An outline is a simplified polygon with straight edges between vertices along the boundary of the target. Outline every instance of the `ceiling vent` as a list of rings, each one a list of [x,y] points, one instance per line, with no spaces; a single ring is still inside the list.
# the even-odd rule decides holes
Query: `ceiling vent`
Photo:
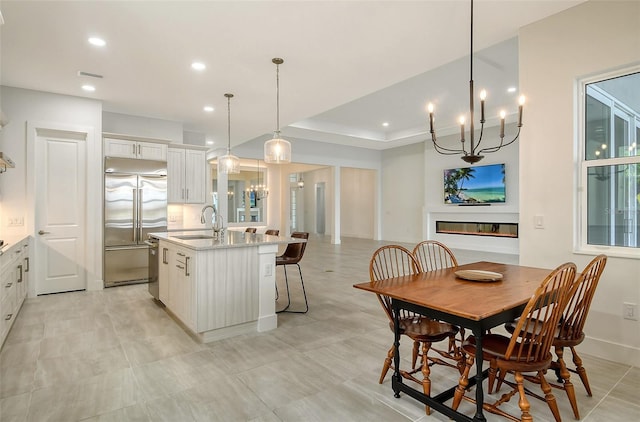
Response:
[[[103,75],[96,74],[82,71],[78,71],[77,75],[79,76],[83,76],[102,79],[103,77]]]

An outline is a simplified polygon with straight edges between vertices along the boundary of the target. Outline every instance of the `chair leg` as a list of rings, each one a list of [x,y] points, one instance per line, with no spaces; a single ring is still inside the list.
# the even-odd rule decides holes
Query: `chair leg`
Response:
[[[563,387],[566,392],[568,398],[570,402],[574,415],[575,419],[579,420],[580,419],[574,387],[570,379],[570,374],[567,368],[563,358],[563,347],[556,347],[555,352],[557,356],[557,362],[559,366],[559,371],[562,382]]]
[[[558,407],[555,397],[552,392],[551,387],[547,381],[544,375],[544,371],[539,371],[538,374],[540,381],[541,388],[545,395],[545,400],[549,407],[553,415],[556,422],[561,422],[561,418]]]
[[[521,410],[521,422],[532,422],[533,419],[530,413],[530,405],[526,397],[523,381],[524,381],[523,375],[519,372],[515,372],[514,376],[517,384],[517,388],[519,395],[519,400],[518,404]]]
[[[422,365],[421,370],[423,377],[422,383],[423,391],[426,396],[430,396],[431,385],[430,376],[430,371],[428,357],[428,352],[432,343],[426,342],[422,342]],[[426,415],[431,415],[431,410],[429,406],[425,406]]]
[[[582,360],[576,352],[574,347],[570,347],[573,357],[573,361],[576,367],[576,371],[580,377],[581,380],[586,390],[589,397],[593,395],[590,386],[585,368],[582,365]]]
[[[500,369],[497,372],[497,376],[498,382],[495,390],[496,394],[500,389],[505,378],[505,372],[508,372]]]
[[[497,372],[498,371],[497,366],[497,362],[494,358],[490,361],[490,365],[488,373],[488,385],[487,390],[488,394],[492,394]]]
[[[459,384],[456,388],[452,404],[452,409],[457,410],[464,394],[469,383],[468,377],[470,369],[473,365],[474,361],[474,357],[472,354],[468,354],[466,361],[466,364],[462,375],[459,380]]]
[[[283,309],[277,312],[298,313],[307,313],[309,309],[307,296],[301,271],[301,266],[297,262],[296,264],[298,268],[300,277],[301,285],[305,302],[305,311],[292,311],[288,309],[291,303],[290,296],[287,273],[286,270],[286,265],[283,265],[285,274],[285,280],[287,291],[287,305]]]
[[[387,373],[391,366],[393,358],[395,354],[395,345],[392,345],[388,352],[384,362],[381,374],[379,381],[379,384],[382,384]]]
[[[412,366],[411,368],[412,370],[416,368],[417,358],[419,354],[419,348],[420,342],[415,340],[414,341],[412,353]]]
[[[275,312],[277,313],[286,312],[289,307],[291,303],[288,282],[288,278],[286,269],[286,265],[282,265],[283,267],[285,278],[285,283],[287,294],[287,302],[286,306],[282,309]]]

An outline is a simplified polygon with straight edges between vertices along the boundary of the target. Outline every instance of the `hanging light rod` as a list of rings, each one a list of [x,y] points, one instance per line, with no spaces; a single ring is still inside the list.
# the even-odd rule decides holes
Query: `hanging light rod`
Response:
[[[227,174],[236,174],[240,173],[240,162],[239,158],[231,154],[231,147],[230,138],[231,140],[230,129],[231,124],[230,117],[230,100],[235,96],[230,93],[226,93],[223,95],[227,98],[228,112],[228,146],[226,154],[218,158],[218,164],[222,173]]]
[[[265,163],[279,164],[291,162],[291,145],[289,141],[281,138],[280,131],[279,106],[279,66],[285,61],[281,58],[273,58],[272,61],[276,66],[276,129],[273,137],[274,138],[264,143],[264,159]]]
[[[465,117],[461,116],[459,120],[460,128],[460,141],[461,145],[460,149],[447,148],[438,143],[434,123],[434,107],[432,103],[428,104],[429,121],[431,138],[435,151],[444,155],[453,155],[462,154],[461,159],[471,164],[478,162],[484,157],[483,153],[493,153],[513,143],[518,139],[522,125],[523,107],[525,100],[524,96],[520,96],[519,101],[519,107],[517,131],[513,139],[505,143],[504,140],[505,133],[504,132],[506,111],[500,111],[500,141],[497,145],[480,149],[480,145],[483,138],[483,134],[485,119],[485,107],[486,91],[482,90],[480,94],[481,107],[480,130],[479,139],[475,142],[474,114],[475,110],[474,103],[473,57],[473,0],[471,0],[470,53],[469,110],[469,150],[465,144]]]

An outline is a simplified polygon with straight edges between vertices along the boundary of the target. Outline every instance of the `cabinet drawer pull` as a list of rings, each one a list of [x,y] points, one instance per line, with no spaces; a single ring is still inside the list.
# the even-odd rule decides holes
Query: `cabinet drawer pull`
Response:
[[[21,283],[23,280],[23,267],[21,263],[19,266],[18,264],[19,273],[19,277],[17,281],[19,283]]]
[[[27,258],[24,258],[25,264],[25,272],[29,272],[30,268],[30,262],[29,257],[25,257]]]
[[[5,288],[10,288],[12,286],[13,282],[9,282],[9,283],[6,284],[8,285],[5,285]]]
[[[168,249],[167,248],[163,248],[163,258],[162,260],[163,264],[168,264],[167,257],[167,253]]]
[[[185,269],[183,266],[177,265],[175,266],[180,269]]]
[[[178,252],[177,255],[184,257],[185,257],[185,254],[184,254],[180,252]]]
[[[190,276],[189,267],[189,261],[190,257],[186,257],[185,260],[185,276]]]
[[[5,321],[11,320],[11,319],[13,315],[13,313],[9,314],[7,314],[6,318],[5,316]]]

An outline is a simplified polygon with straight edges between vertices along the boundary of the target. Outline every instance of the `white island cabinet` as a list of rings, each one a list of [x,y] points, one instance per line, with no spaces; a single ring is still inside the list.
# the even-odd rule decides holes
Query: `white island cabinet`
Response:
[[[17,239],[7,240],[0,250],[0,350],[16,318],[27,295],[30,269],[29,248],[29,236],[21,236]]]
[[[228,231],[222,239],[213,239],[210,231],[196,232],[175,232],[150,234],[160,240],[159,247],[159,299],[166,306],[167,310],[203,343],[255,331],[267,331],[277,327],[277,317],[275,311],[275,257],[278,251],[278,245],[301,241],[298,239],[233,231]]]

